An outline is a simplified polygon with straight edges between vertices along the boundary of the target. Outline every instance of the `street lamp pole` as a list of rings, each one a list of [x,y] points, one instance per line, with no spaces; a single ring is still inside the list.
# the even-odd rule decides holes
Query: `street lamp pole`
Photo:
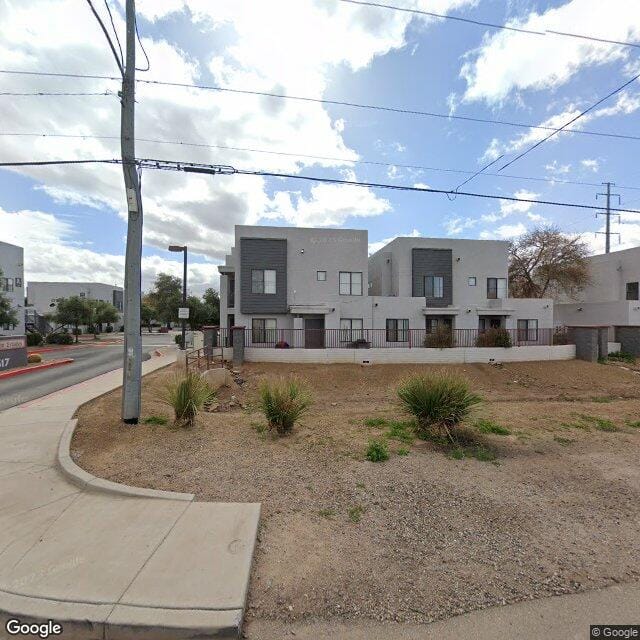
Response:
[[[187,308],[187,246],[172,245],[168,247],[170,252],[183,252],[183,293],[182,300],[183,308]],[[181,349],[186,350],[186,319],[182,318],[182,328]]]

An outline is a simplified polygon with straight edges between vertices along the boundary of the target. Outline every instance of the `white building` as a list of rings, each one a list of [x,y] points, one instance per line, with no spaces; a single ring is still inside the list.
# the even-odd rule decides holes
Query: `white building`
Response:
[[[588,257],[590,284],[578,294],[574,300],[565,298],[556,302],[554,314],[556,324],[575,325],[640,326],[640,247]]]
[[[0,326],[0,335],[25,335],[25,314],[24,310],[25,304],[24,273],[24,251],[22,247],[0,241],[0,270],[2,274],[0,278],[0,292],[10,300],[12,308],[16,310],[18,324]]]
[[[536,342],[543,333],[549,341],[553,325],[553,302],[549,299],[508,299],[508,242],[499,241],[410,238],[397,238],[370,257],[368,253],[368,233],[362,230],[245,226],[235,226],[235,245],[219,270],[221,274],[221,327],[241,326],[251,329],[253,341],[271,342],[304,340],[304,344],[290,345],[311,347],[338,346],[340,342],[376,335],[377,346],[394,346],[388,343],[411,342],[411,335],[417,335],[417,344],[442,323],[456,330],[468,330],[470,340],[479,332],[496,326],[516,331],[523,341]],[[377,329],[381,331],[362,334],[366,329]],[[303,333],[292,329],[307,329]],[[458,331],[461,340],[465,333]]]
[[[27,295],[28,304],[34,308],[39,315],[43,315],[55,312],[59,299],[75,296],[92,300],[99,300],[113,304],[119,312],[123,313],[123,288],[118,286],[99,283],[62,282],[28,282]]]

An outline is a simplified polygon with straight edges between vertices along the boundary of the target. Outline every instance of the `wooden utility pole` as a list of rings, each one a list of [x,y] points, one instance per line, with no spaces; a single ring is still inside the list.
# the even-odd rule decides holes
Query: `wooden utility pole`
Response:
[[[136,424],[140,417],[142,348],[141,339],[141,271],[143,214],[139,178],[135,161],[135,56],[136,40],[135,19],[135,0],[126,0],[126,61],[122,88],[121,105],[121,148],[128,214],[128,220],[125,265],[124,292],[124,355],[122,409],[122,419],[125,423]]]

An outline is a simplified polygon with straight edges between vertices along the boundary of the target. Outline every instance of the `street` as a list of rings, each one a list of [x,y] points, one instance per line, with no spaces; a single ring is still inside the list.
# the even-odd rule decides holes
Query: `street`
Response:
[[[121,367],[124,347],[120,344],[110,345],[102,345],[98,343],[66,350],[43,352],[43,362],[69,357],[74,359],[73,363],[5,379],[0,381],[0,410],[24,403]],[[155,348],[174,344],[173,334],[143,333],[143,360],[149,359],[149,353]]]

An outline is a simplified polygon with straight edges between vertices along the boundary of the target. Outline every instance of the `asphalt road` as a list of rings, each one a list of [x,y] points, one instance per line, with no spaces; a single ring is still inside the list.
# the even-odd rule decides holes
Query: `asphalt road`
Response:
[[[42,353],[44,361],[70,357],[74,359],[72,363],[0,380],[0,410],[24,403],[83,381],[121,367],[123,358],[123,346],[119,344],[99,346],[89,345],[67,350]],[[143,358],[148,360],[150,351],[158,347],[172,344],[175,340],[171,334],[143,334]]]

